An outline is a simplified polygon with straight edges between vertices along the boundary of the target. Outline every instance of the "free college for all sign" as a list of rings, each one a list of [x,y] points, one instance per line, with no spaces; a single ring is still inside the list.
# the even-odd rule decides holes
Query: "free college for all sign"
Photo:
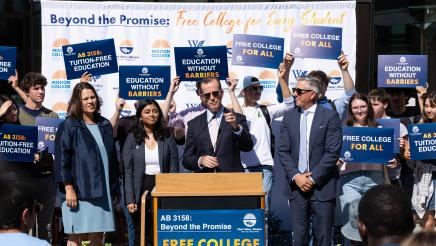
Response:
[[[158,246],[186,245],[197,246],[224,246],[243,245],[264,246],[264,209],[219,210],[158,210],[157,237]]]
[[[279,65],[283,59],[284,53],[283,49],[284,43],[284,38],[271,37],[265,36],[242,34],[234,34],[233,37],[232,60],[232,65],[250,66],[277,69]]]
[[[394,129],[390,128],[357,127],[343,127],[343,142],[340,156],[346,163],[364,163],[387,164],[389,160],[393,159],[394,155]]]
[[[341,53],[342,45],[342,28],[335,27],[321,26],[314,26],[305,25],[301,26],[296,26],[292,29],[290,43],[291,41],[291,52],[295,57],[308,58],[314,58],[336,60]]]
[[[417,86],[424,86],[427,81],[427,55],[378,55],[378,87],[393,87],[414,88]]]

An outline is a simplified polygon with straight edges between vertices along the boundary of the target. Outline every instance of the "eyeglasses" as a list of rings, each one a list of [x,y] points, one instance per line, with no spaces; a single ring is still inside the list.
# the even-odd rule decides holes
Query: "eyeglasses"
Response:
[[[359,110],[363,112],[368,110],[368,106],[358,106],[350,108],[353,110],[351,111],[359,111]]]
[[[262,85],[258,85],[260,86],[251,86],[245,89],[248,90],[254,91],[258,91],[262,92],[264,88]]]
[[[201,94],[199,95],[207,100],[209,100],[212,95],[216,98],[220,96],[221,94],[221,92],[219,91],[212,91],[214,92]]]
[[[312,91],[314,90],[307,89],[293,88],[293,92],[294,92],[299,96],[311,91]]]

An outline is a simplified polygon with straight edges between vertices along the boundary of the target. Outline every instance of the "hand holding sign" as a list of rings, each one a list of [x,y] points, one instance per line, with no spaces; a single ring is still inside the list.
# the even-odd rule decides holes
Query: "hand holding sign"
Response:
[[[13,102],[9,100],[7,101],[0,106],[0,117],[4,116],[7,112],[9,108],[13,103]]]
[[[169,89],[169,93],[172,93],[174,95],[178,90],[180,85],[181,79],[180,81],[180,76],[176,76],[176,77],[172,79],[171,84]]]
[[[16,69],[15,71],[15,75],[11,75],[8,79],[8,83],[10,84],[13,89],[17,88],[19,85],[18,73]]]
[[[91,82],[90,81],[92,77],[92,74],[86,71],[82,74],[82,75],[80,79],[80,82],[85,83]]]
[[[349,62],[346,56],[343,51],[341,51],[341,55],[338,58],[338,64],[341,70],[344,71],[348,70]]]
[[[228,86],[228,90],[231,92],[233,92],[235,89],[238,83],[237,79],[233,78],[228,78],[227,77],[226,82]]]

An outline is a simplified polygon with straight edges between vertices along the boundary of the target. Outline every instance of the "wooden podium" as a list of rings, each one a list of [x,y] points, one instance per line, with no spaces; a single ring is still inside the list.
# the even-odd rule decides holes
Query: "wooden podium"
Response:
[[[157,230],[158,220],[157,215],[159,209],[202,210],[241,209],[264,209],[265,200],[265,193],[262,187],[262,173],[180,173],[178,174],[160,174],[156,176],[156,185],[151,194],[153,202],[153,221],[154,245],[158,246],[158,235]],[[145,245],[144,230],[141,229],[141,245]]]

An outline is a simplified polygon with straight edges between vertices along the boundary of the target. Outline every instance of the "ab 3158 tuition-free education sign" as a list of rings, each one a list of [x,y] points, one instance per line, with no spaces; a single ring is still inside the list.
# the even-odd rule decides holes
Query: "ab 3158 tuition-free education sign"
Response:
[[[109,39],[105,40],[102,40],[62,46],[64,61],[68,80],[76,79],[81,77],[83,73],[87,71],[93,75],[103,75],[118,72],[118,67],[114,43],[114,39]]]
[[[36,126],[25,126],[9,124],[0,124],[0,160],[3,161],[28,162],[33,162],[35,152],[36,154],[37,146],[38,131]]]

